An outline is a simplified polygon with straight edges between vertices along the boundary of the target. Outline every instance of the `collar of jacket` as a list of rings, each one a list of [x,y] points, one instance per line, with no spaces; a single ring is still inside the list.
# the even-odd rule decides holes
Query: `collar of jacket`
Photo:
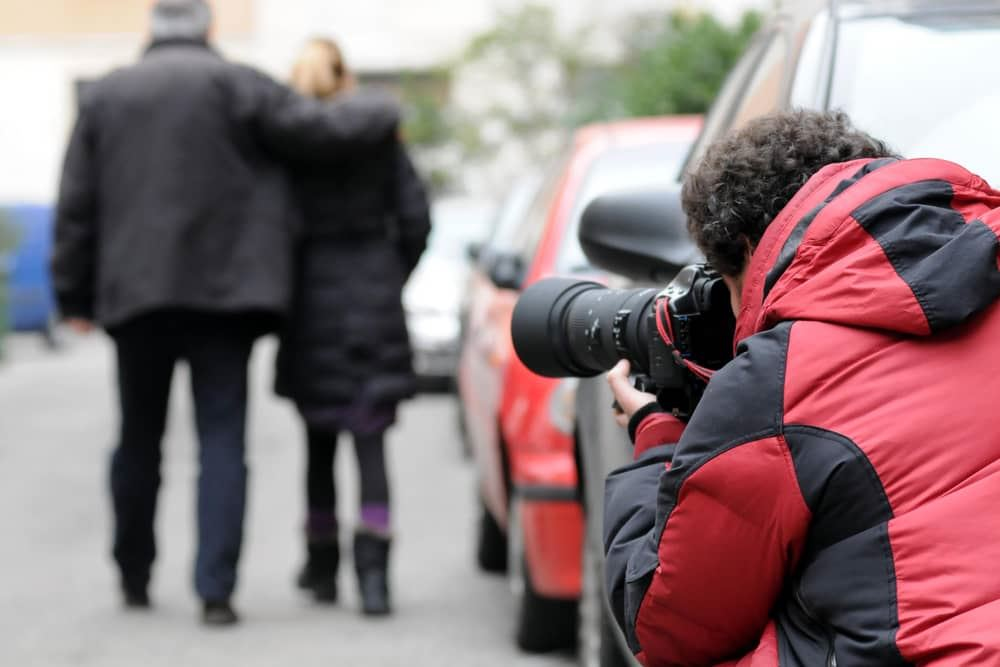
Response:
[[[210,51],[215,51],[205,39],[189,38],[170,38],[168,39],[160,39],[152,41],[146,49],[145,53],[149,53],[156,50],[173,47],[179,47],[198,48]]]
[[[870,160],[859,160],[853,162],[828,165],[815,174],[796,194],[767,228],[752,256],[744,282],[734,344],[762,329],[761,317],[765,298],[765,282],[767,274],[775,263],[786,241],[801,218],[814,206],[829,196],[843,177]]]
[[[1000,192],[961,166],[943,159],[866,159],[826,166],[808,181],[769,226],[752,257],[744,283],[741,309],[737,319],[735,343],[784,321],[807,320],[886,332],[896,336],[926,336],[960,325],[1000,299],[1000,268],[997,256],[997,240],[1000,235]]]

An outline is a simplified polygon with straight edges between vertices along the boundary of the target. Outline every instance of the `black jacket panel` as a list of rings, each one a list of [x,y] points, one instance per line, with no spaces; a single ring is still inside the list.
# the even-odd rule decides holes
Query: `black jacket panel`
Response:
[[[308,155],[328,161],[349,160],[355,145],[392,135],[396,111],[362,100],[331,107],[301,97],[250,68],[232,64],[201,43],[167,43],[153,46],[138,64],[114,72],[87,89],[67,154],[58,205],[53,275],[62,313],[93,318],[110,328],[146,311],[177,307],[226,312],[253,311],[280,314],[289,306],[293,253],[301,221],[289,180],[278,158]]]
[[[306,216],[306,233],[299,252],[300,267],[296,283],[293,313],[283,334],[278,363],[277,392],[294,399],[307,419],[334,421],[328,415],[348,406],[391,406],[415,392],[415,381],[401,297],[402,288],[423,252],[431,225],[426,192],[402,146],[393,139],[344,166],[305,165],[296,170],[296,185]]]

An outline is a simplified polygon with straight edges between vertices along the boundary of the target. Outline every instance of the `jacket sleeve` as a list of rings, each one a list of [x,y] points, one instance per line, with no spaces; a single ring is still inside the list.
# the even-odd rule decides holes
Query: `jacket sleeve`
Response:
[[[81,105],[78,118],[72,132],[64,162],[56,208],[53,253],[51,264],[53,285],[61,316],[92,319],[94,315],[97,274],[98,198],[97,188],[98,168],[94,153],[94,138],[90,115],[85,106]]]
[[[397,142],[396,157],[396,172],[394,185],[395,191],[394,195],[399,248],[406,264],[407,273],[411,273],[418,263],[427,245],[427,239],[431,229],[430,208],[426,190],[403,144]]]
[[[782,387],[787,328],[752,337],[735,360],[715,375],[675,448],[664,446],[647,449],[634,464],[610,474],[606,486],[605,522],[606,578],[612,607],[633,651],[645,665],[709,665],[737,656],[759,639],[787,577],[796,565],[810,520],[789,453],[781,434]]]
[[[236,111],[250,124],[255,135],[269,151],[284,159],[300,161],[325,161],[342,160],[353,149],[362,149],[381,142],[397,133],[400,117],[398,105],[386,95],[371,93],[345,95],[333,101],[320,101],[300,95],[288,87],[251,68],[240,68],[236,84]]]
[[[686,424],[668,412],[656,402],[652,402],[643,407],[633,415],[628,424],[628,433],[633,445],[633,458],[638,461],[647,450],[665,444],[674,444],[680,440]]]

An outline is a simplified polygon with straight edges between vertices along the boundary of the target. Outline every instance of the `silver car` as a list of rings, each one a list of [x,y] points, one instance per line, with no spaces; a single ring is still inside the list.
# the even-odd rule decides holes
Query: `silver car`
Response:
[[[422,385],[429,390],[451,388],[459,357],[463,302],[469,269],[468,248],[483,241],[489,232],[495,208],[491,200],[468,197],[451,197],[437,200],[432,206],[432,229],[426,250],[404,289],[402,298],[412,347],[414,368]]]
[[[693,165],[711,142],[755,117],[781,108],[843,109],[858,127],[884,140],[907,157],[930,156],[958,161],[993,183],[1000,182],[1000,133],[990,131],[1000,113],[993,59],[1000,36],[1000,3],[995,1],[957,0],[946,2],[926,0],[804,0],[798,3],[789,2],[769,21],[728,78],[687,161]],[[631,461],[631,445],[611,416],[612,398],[604,378],[581,381],[577,397],[577,430],[587,522],[584,595],[581,611],[581,635],[588,639],[581,651],[581,663],[589,667],[635,664],[610,615],[603,586],[602,511],[604,479],[610,471]],[[667,194],[676,198],[673,206],[664,207],[664,224],[683,225],[676,217],[679,184]],[[628,221],[622,220],[621,234],[628,234]]]

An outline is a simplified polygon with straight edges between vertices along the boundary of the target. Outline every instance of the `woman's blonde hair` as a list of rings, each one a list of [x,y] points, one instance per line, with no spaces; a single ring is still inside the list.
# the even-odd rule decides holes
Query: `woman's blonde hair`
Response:
[[[294,66],[291,77],[291,85],[295,90],[304,95],[321,99],[331,98],[352,87],[353,80],[346,67],[340,47],[332,40],[324,38],[314,38],[307,43]]]

